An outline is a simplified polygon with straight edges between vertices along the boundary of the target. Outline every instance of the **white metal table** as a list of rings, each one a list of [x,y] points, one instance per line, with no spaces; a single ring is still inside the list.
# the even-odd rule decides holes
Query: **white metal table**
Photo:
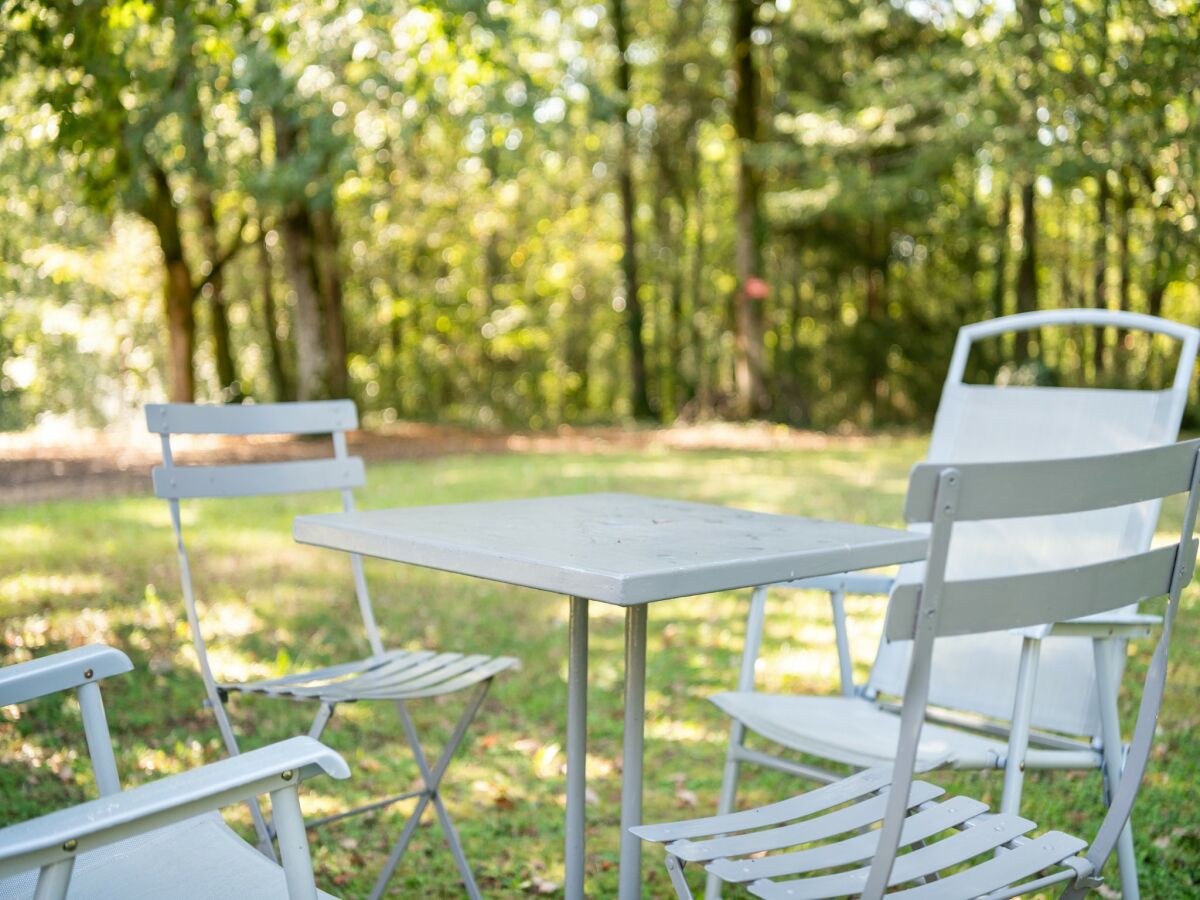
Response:
[[[622,785],[619,896],[623,900],[641,896],[641,844],[627,829],[641,823],[647,604],[661,600],[914,561],[925,556],[926,537],[893,529],[758,513],[726,507],[615,493],[602,493],[532,499],[402,508],[296,517],[292,531],[298,542],[558,593],[570,597],[569,621],[565,896],[570,900],[584,897],[586,702],[589,600],[625,607],[624,771]]]

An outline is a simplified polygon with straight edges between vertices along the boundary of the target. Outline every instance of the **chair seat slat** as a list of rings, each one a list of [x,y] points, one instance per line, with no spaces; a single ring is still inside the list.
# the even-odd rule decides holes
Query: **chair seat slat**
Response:
[[[416,699],[457,692],[519,665],[519,661],[511,657],[466,656],[456,653],[437,653],[433,651],[389,651],[381,665],[379,658],[368,658],[355,662],[258,682],[220,684],[223,690],[300,700],[307,699],[331,702],[352,702],[361,700]]]
[[[683,841],[669,845],[669,853],[687,861],[709,860],[720,857],[735,856],[780,849],[823,840],[868,826],[882,820],[888,800],[887,794],[881,794],[803,821],[749,833],[715,838],[701,842]],[[919,806],[932,800],[944,793],[942,788],[923,782],[917,782],[912,787],[909,798],[909,808]]]
[[[1071,858],[1087,846],[1085,841],[1061,832],[1047,832],[997,856],[961,872],[945,876],[934,882],[891,894],[888,900],[934,900],[945,897],[979,896],[1016,885],[1028,878]]]
[[[985,816],[974,826],[897,858],[888,884],[894,886],[929,876],[1005,845],[1034,828],[1034,822],[1015,816]],[[819,900],[860,893],[866,881],[870,867],[862,867],[851,871],[799,880],[766,880],[750,884],[750,893],[766,900]],[[1055,858],[1049,859],[1034,872],[1070,856],[1076,851],[1068,848]],[[961,897],[967,894],[935,891],[925,896]],[[926,887],[943,884],[941,878]],[[1011,871],[1018,867],[1010,866],[1004,871]],[[901,892],[893,896],[904,896],[908,892]]]
[[[891,779],[890,769],[876,768],[858,773],[835,783],[823,786],[801,795],[754,809],[679,822],[639,826],[630,830],[644,840],[660,843],[713,835],[731,831],[754,829],[779,824],[826,810],[886,788]]]
[[[726,882],[738,883],[799,874],[863,862],[871,859],[878,844],[879,831],[871,830],[835,844],[749,859],[716,859],[706,867]],[[908,818],[902,831],[901,846],[908,846],[960,825],[989,810],[982,802],[967,797],[953,797],[916,812]]]

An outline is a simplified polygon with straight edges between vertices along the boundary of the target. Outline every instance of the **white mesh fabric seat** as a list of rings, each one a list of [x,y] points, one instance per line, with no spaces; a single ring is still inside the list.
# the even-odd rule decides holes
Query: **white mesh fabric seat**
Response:
[[[161,436],[164,464],[153,471],[155,493],[169,504],[178,553],[184,603],[205,689],[229,754],[238,754],[238,743],[224,705],[231,694],[316,703],[317,709],[309,734],[316,738],[323,733],[341,702],[384,701],[394,705],[405,740],[419,770],[422,786],[311,822],[310,827],[411,799],[417,802],[376,881],[372,896],[379,897],[404,853],[427,807],[432,806],[469,897],[481,896],[458,835],[442,798],[441,785],[447,768],[481,706],[494,677],[520,665],[511,656],[386,648],[377,625],[360,555],[349,556],[355,596],[371,656],[283,676],[243,683],[218,680],[210,665],[182,527],[180,500],[196,498],[228,499],[254,496],[339,491],[344,512],[354,509],[353,489],[366,483],[362,459],[347,455],[346,432],[357,427],[357,411],[350,400],[234,406],[209,406],[185,404],[147,405],[148,430]],[[245,436],[265,434],[330,435],[333,454],[327,458],[231,465],[176,465],[171,445],[172,434]],[[465,707],[443,752],[433,762],[426,756],[406,703],[468,691]],[[250,806],[261,848],[268,848],[272,835],[256,804]]]
[[[1200,492],[1200,440],[1129,453],[1076,459],[962,465],[926,464],[915,467],[904,511],[909,522],[932,523],[927,565],[921,583],[899,583],[890,596],[884,635],[912,644],[890,763],[768,806],[689,821],[634,827],[631,833],[664,846],[669,877],[681,900],[693,897],[684,868],[703,864],[711,884],[744,883],[752,896],[780,900],[851,897],[923,900],[1003,900],[1062,884],[1066,900],[1078,900],[1102,884],[1100,873],[1120,840],[1149,762],[1168,671],[1170,641],[1182,591],[1194,575],[1198,545],[1194,535]],[[915,779],[915,771],[929,761],[921,756],[936,642],[946,638],[1031,628],[1120,609],[1130,601],[1168,595],[1161,636],[1147,672],[1125,770],[1093,842],[1048,829],[1012,813],[992,814],[984,803],[966,797],[944,797],[942,788]],[[1141,503],[1186,491],[1189,497],[1178,542],[1111,559],[966,578],[952,576],[948,563],[953,536],[961,522],[1012,521],[1027,515],[1062,521],[1062,514]],[[1029,733],[1013,728],[1003,751],[1008,758],[1024,759]]]
[[[283,870],[230,829],[216,812],[140,835],[78,856],[67,895],[68,900],[212,900],[219,897],[251,897],[263,900],[286,900],[288,893]],[[33,897],[40,871],[35,869],[0,881],[0,900],[28,900]],[[318,890],[317,897],[328,900],[333,896]]]
[[[882,709],[874,702],[865,698],[823,697],[765,694],[754,692],[726,692],[709,698],[725,713],[758,734],[785,746],[820,757],[863,768],[891,764],[899,732],[899,718],[893,711]],[[923,731],[918,752],[918,769],[923,770],[942,766],[971,769],[994,768],[1004,759],[1006,748],[1005,743],[966,730],[929,723]]]
[[[1200,331],[1158,318],[1098,310],[1065,310],[1022,314],[961,328],[931,436],[927,461],[943,463],[996,462],[1112,453],[1153,446],[1176,439],[1192,377]],[[1126,638],[1148,635],[1153,618],[1138,616],[1134,604],[1106,614],[1092,628],[1074,626],[1069,637],[1063,625],[1020,632],[941,638],[933,651],[930,702],[940,723],[923,741],[922,758],[955,768],[1005,769],[1001,812],[1018,813],[1025,769],[1102,769],[1110,791],[1120,774],[1122,753],[1116,703]],[[744,746],[749,731],[790,749],[848,766],[889,765],[899,716],[891,699],[902,696],[909,663],[910,642],[881,640],[867,684],[853,685],[843,604],[844,593],[886,593],[893,584],[877,575],[849,575],[782,586],[830,591],[842,674],[842,695],[809,705],[809,699],[774,696],[754,691],[755,664],[760,650],[767,589],[759,588],[752,599],[738,690],[712,698],[733,723],[718,812],[733,811],[741,762],[751,762],[825,781],[835,777],[828,770]],[[975,342],[1021,330],[1071,325],[1120,328],[1160,335],[1178,344],[1179,355],[1172,386],[1164,391],[979,385],[964,383],[969,354]],[[1145,550],[1153,538],[1158,502],[1043,517],[960,523],[947,570],[955,578],[1053,568],[1067,560],[1087,563]],[[1125,900],[1137,898],[1136,864],[1130,831],[1119,848]],[[1033,743],[1020,759],[996,751],[1011,730],[1033,731]],[[901,568],[899,581],[920,582],[924,571],[920,564]]]

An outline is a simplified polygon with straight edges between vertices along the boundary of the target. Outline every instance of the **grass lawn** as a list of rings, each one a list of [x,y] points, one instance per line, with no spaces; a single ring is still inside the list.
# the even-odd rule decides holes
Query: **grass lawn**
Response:
[[[129,653],[137,670],[104,685],[120,770],[130,785],[221,757],[214,720],[204,708],[182,606],[166,505],[150,497],[135,497],[0,508],[0,663],[95,641],[107,642]],[[486,896],[561,892],[567,604],[553,595],[371,561],[368,573],[384,632],[392,645],[513,654],[523,659],[523,670],[497,680],[444,792]],[[606,490],[619,490],[898,526],[907,469],[925,449],[923,439],[881,437],[869,442],[833,442],[823,450],[763,452],[682,451],[464,456],[373,465],[359,503],[365,508]],[[332,509],[334,497],[315,497],[185,505],[194,572],[218,677],[261,677],[364,653],[344,556],[293,544],[289,525],[295,514]],[[740,592],[656,604],[650,608],[646,780],[647,820],[709,812],[715,805],[727,735],[726,722],[704,697],[735,685],[747,594]],[[1145,898],[1196,897],[1200,892],[1200,649],[1196,587],[1188,589],[1173,649],[1174,662],[1151,771],[1134,816]],[[58,698],[0,712],[0,822],[18,821],[94,794],[74,701]],[[597,802],[589,808],[588,893],[600,897],[615,896],[620,778],[622,611],[594,605],[591,628],[589,784]],[[351,781],[313,780],[302,793],[307,814],[325,813],[413,785],[417,771],[403,748],[394,716],[382,703],[340,707],[325,739],[351,763]],[[832,693],[838,671],[826,604],[820,594],[776,594],[771,605],[760,685],[773,690]],[[409,807],[330,824],[312,834],[319,886],[346,898],[365,895]],[[1103,812],[1098,773],[1031,773],[1022,810],[1032,818],[1090,838]],[[459,897],[453,863],[435,826],[425,825],[391,883],[390,897]],[[314,710],[308,705],[235,699],[231,709],[247,748],[305,731]],[[876,598],[850,598],[853,646],[864,678],[880,629],[883,604]],[[463,696],[414,704],[416,723],[438,747],[456,718]],[[804,786],[782,775],[750,770],[743,802],[777,799]],[[999,801],[1000,774],[937,774],[934,780],[993,802]],[[1151,645],[1132,645],[1121,712],[1131,723]],[[666,897],[670,890],[657,851],[646,860],[647,896]],[[1164,511],[1162,531],[1178,529],[1177,503]],[[226,813],[236,825],[249,822],[243,807]]]

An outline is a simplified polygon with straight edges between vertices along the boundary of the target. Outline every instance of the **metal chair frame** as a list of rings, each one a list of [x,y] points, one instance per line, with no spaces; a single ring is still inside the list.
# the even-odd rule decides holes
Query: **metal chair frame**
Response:
[[[274,877],[291,900],[314,900],[318,897],[298,796],[301,780],[322,773],[341,779],[349,777],[349,770],[341,756],[308,737],[295,738],[127,790],[121,788],[100,690],[100,681],[133,669],[127,655],[113,648],[97,644],[40,657],[31,661],[0,668],[0,707],[25,702],[74,689],[80,706],[86,742],[100,798],[0,829],[0,893],[15,889],[23,892],[37,870],[33,896],[39,900],[65,900],[73,882],[86,894],[106,887],[87,872],[77,878],[77,861],[87,853],[104,860],[134,860],[137,878],[160,877],[191,897],[205,894],[205,884],[180,885],[172,862],[117,844],[196,819],[234,803],[269,792],[279,833],[283,869]],[[256,860],[249,845],[244,848]]]
[[[320,702],[308,735],[318,739],[330,722],[339,702],[382,700],[391,701],[420,774],[423,787],[308,822],[310,828],[412,799],[417,800],[376,881],[371,897],[380,897],[403,855],[427,807],[432,805],[468,896],[481,897],[458,834],[440,793],[443,778],[498,673],[519,666],[514,658],[386,650],[377,623],[360,555],[350,554],[356,598],[371,656],[354,662],[244,685],[218,682],[213,675],[201,626],[181,521],[180,500],[190,498],[222,498],[332,490],[340,492],[342,511],[355,510],[353,489],[366,483],[362,459],[348,455],[345,433],[357,427],[357,412],[351,400],[221,407],[183,404],[147,405],[146,414],[149,430],[161,436],[163,465],[153,471],[155,493],[168,502],[176,542],[185,609],[207,697],[228,752],[235,756],[240,750],[225,705],[231,692],[243,692],[276,698]],[[244,465],[176,466],[170,441],[172,434],[254,435],[258,434],[331,435],[333,458]],[[412,700],[456,692],[474,688],[445,748],[432,767],[406,704]],[[262,851],[271,856],[273,834],[256,802],[249,805]]]
[[[889,639],[913,641],[893,767],[870,769],[805,794],[761,808],[690,821],[630,829],[641,838],[665,845],[668,874],[679,898],[692,898],[683,867],[700,862],[718,882],[747,884],[752,895],[773,900],[858,896],[872,900],[888,897],[1001,900],[1061,884],[1067,900],[1078,900],[1100,886],[1102,868],[1119,844],[1146,771],[1166,683],[1170,641],[1182,591],[1195,575],[1197,544],[1194,534],[1200,491],[1200,441],[1097,457],[1009,463],[923,464],[914,468],[905,509],[907,521],[933,524],[923,583],[898,585],[891,594],[884,630]],[[943,791],[916,779],[920,739],[930,692],[933,651],[936,638],[1034,627],[1112,611],[1130,603],[1165,594],[1168,598],[1161,634],[1146,676],[1124,773],[1091,845],[1058,831],[1027,838],[1037,825],[1012,813],[989,814],[985,805],[961,796],[934,803]],[[1184,492],[1189,496],[1178,542],[1124,557],[1046,571],[968,579],[947,578],[950,539],[957,523],[1062,514],[1135,504]],[[1008,755],[1021,759],[1029,742],[1029,732],[1014,728],[1008,736]]]
[[[1018,813],[1026,768],[1101,769],[1106,798],[1116,790],[1124,762],[1117,703],[1126,644],[1129,639],[1150,636],[1155,617],[1124,615],[1093,623],[1059,623],[1038,633],[1024,632],[1010,724],[1007,728],[979,716],[942,708],[928,709],[929,720],[1006,739],[1011,733],[1028,736],[1034,744],[1019,756],[1008,753],[996,759],[995,766],[1005,771],[1001,810],[1012,815]],[[945,396],[965,385],[964,376],[972,347],[981,340],[1043,327],[1078,326],[1110,327],[1166,336],[1179,343],[1179,357],[1161,427],[1175,437],[1185,408],[1200,341],[1200,329],[1145,315],[1103,310],[1075,309],[1024,313],[964,326],[958,333],[945,384]],[[1042,639],[1066,635],[1092,641],[1099,707],[1100,735],[1078,739],[1033,728],[1030,722]],[[854,684],[845,606],[846,593],[888,595],[895,583],[894,577],[870,573],[853,573],[757,587],[751,597],[737,691],[754,692],[756,663],[761,653],[768,589],[828,591],[838,657],[841,695],[865,698],[899,714],[897,705],[885,702],[865,685]],[[733,718],[718,810],[721,815],[734,810],[741,763],[749,763],[828,783],[841,777],[828,770],[746,747],[747,725]],[[1125,900],[1138,900],[1136,860],[1131,827],[1126,829],[1118,849]],[[719,896],[719,883],[713,879],[707,895],[710,900]],[[1150,546],[1153,527],[1140,537],[1142,548]]]

